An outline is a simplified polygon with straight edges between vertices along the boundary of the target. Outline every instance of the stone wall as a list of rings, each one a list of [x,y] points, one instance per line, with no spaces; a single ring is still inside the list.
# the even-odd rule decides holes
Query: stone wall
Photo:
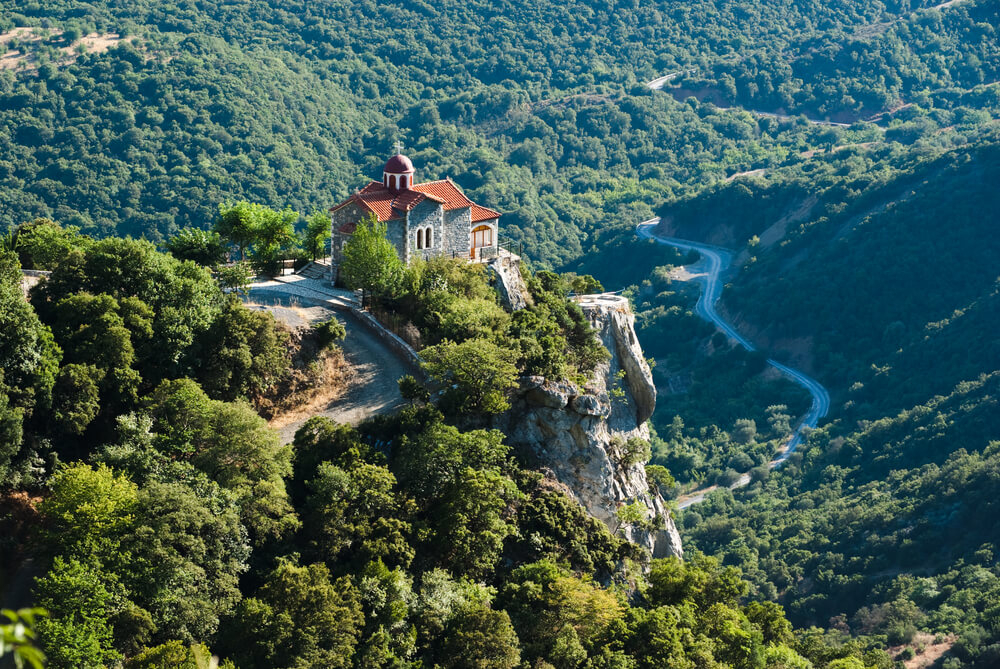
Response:
[[[445,229],[443,254],[468,259],[471,246],[471,208],[464,208],[444,212],[444,223]]]
[[[387,238],[393,245],[396,249],[398,256],[405,262],[407,262],[408,245],[406,221],[403,219],[394,219],[386,222],[387,229],[386,234]]]
[[[356,223],[362,220],[367,210],[364,209],[353,202],[352,202],[330,213],[332,221],[331,225],[332,231],[331,242],[332,264],[335,277],[337,269],[342,259],[342,248],[343,244],[350,236],[349,234],[341,233],[339,228],[348,223]]]
[[[439,203],[429,200],[424,200],[411,210],[408,214],[408,248],[406,254],[401,256],[405,262],[409,262],[412,258],[421,256],[425,258],[434,255],[441,254],[443,236],[445,226],[443,208]],[[429,226],[433,232],[433,248],[425,250],[417,250],[416,234],[417,230]]]

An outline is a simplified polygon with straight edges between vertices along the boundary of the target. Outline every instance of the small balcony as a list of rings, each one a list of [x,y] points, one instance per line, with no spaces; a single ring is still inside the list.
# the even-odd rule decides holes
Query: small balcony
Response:
[[[508,239],[501,239],[497,245],[485,246],[473,249],[470,259],[471,262],[486,263],[499,258],[508,258],[512,260],[519,260],[523,252],[523,242],[520,242]]]

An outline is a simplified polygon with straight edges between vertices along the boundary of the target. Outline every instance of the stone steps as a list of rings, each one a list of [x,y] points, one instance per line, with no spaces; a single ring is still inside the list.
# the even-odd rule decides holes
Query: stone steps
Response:
[[[329,258],[325,258],[310,263],[295,273],[306,278],[321,280],[329,280],[331,267]]]

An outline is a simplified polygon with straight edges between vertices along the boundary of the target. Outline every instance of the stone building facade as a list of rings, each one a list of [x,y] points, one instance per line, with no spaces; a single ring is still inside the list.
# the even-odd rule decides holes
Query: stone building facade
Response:
[[[387,226],[387,237],[395,247],[401,259],[408,264],[412,258],[442,255],[479,261],[497,257],[499,212],[474,204],[450,179],[414,184],[415,170],[411,161],[405,156],[398,154],[388,160],[384,168],[382,181],[373,181],[330,210],[332,222],[332,279],[337,280],[343,247],[361,220],[373,215]]]

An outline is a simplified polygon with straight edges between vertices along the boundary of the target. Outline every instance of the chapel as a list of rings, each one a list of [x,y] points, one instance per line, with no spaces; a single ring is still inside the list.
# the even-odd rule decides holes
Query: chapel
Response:
[[[332,229],[332,276],[337,277],[343,246],[353,233],[358,223],[372,215],[387,226],[387,237],[394,245],[401,259],[407,264],[412,258],[445,255],[477,261],[485,261],[497,257],[499,212],[473,203],[450,178],[415,184],[415,169],[410,159],[398,152],[385,163],[381,181],[373,181],[331,209]]]

